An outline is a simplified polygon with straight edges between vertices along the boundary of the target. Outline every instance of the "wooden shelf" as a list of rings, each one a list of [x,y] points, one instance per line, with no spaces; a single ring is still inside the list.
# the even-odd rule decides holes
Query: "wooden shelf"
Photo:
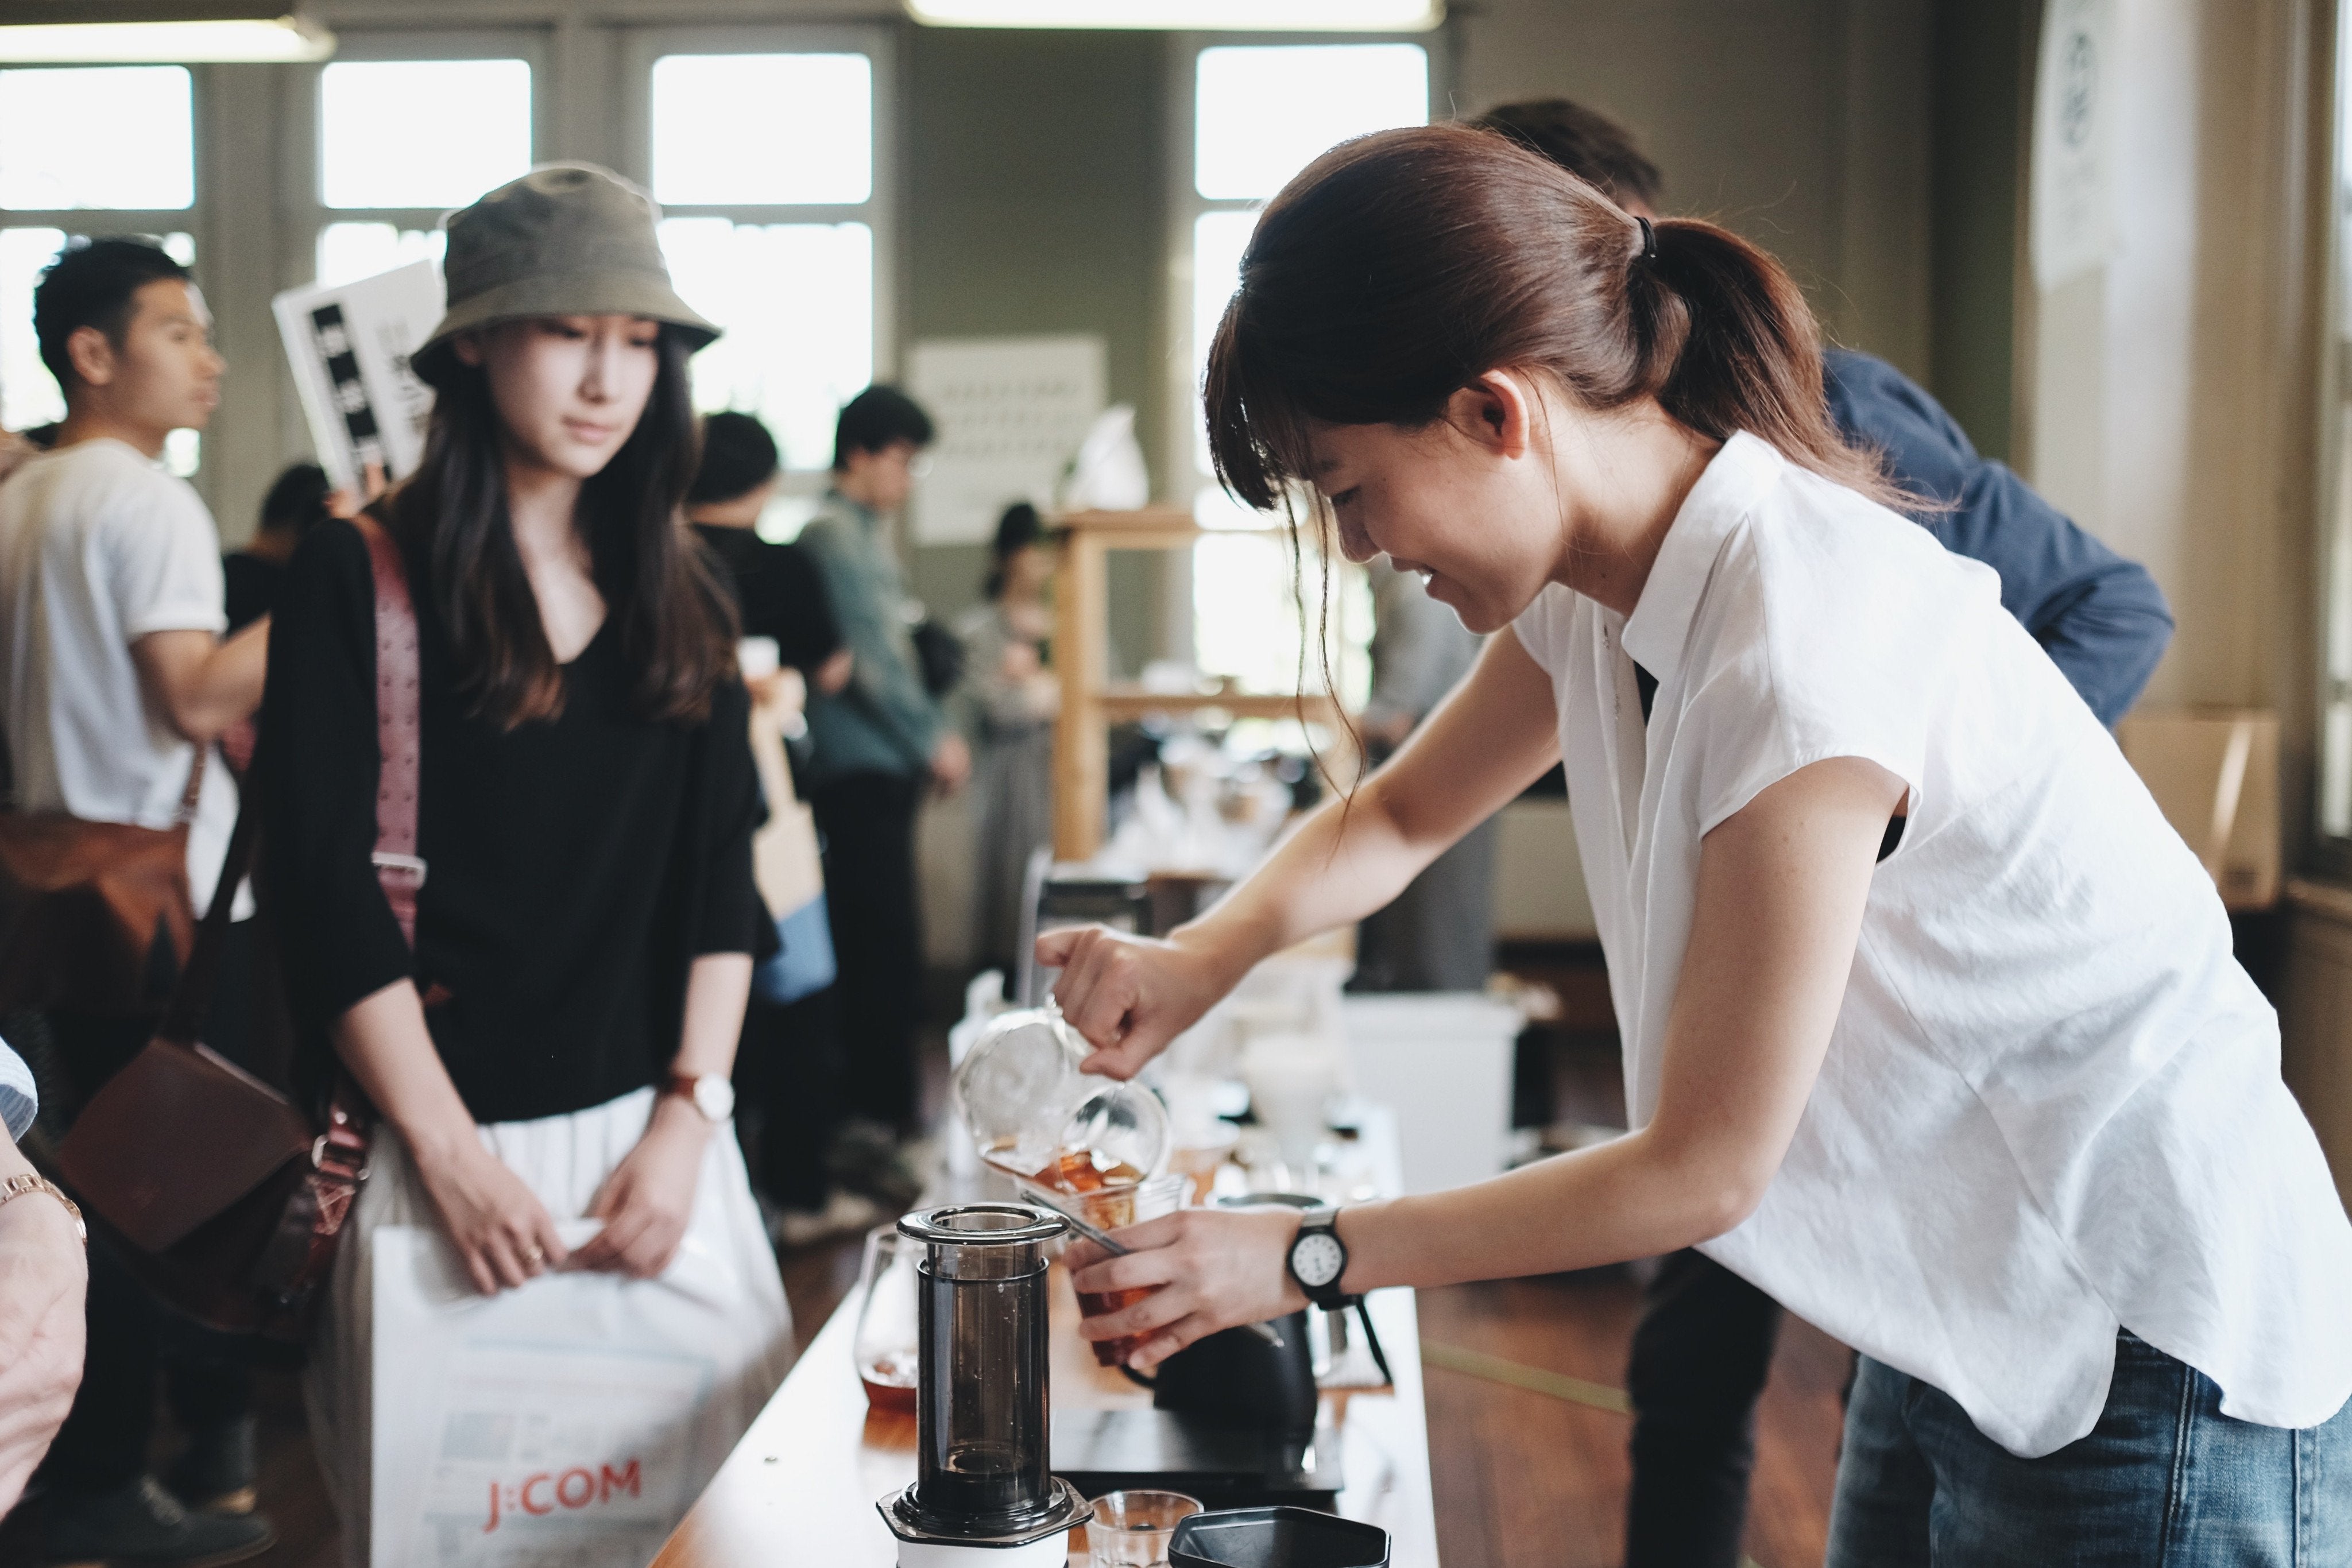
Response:
[[[1331,725],[1344,720],[1344,713],[1331,699],[1321,694],[1164,694],[1147,691],[1140,687],[1124,685],[1108,687],[1096,694],[1094,701],[1105,717],[1113,721],[1135,720],[1152,714],[1222,711],[1239,718],[1295,719]]]
[[[1054,852],[1058,861],[1089,860],[1102,846],[1106,829],[1108,760],[1106,727],[1156,713],[1192,713],[1213,709],[1248,718],[1302,718],[1331,729],[1333,751],[1326,770],[1344,771],[1356,760],[1354,735],[1343,707],[1325,694],[1157,694],[1108,681],[1108,555],[1114,550],[1163,550],[1188,548],[1207,532],[1184,509],[1162,507],[1123,512],[1086,511],[1055,518],[1066,542],[1056,591],[1055,662],[1062,685],[1062,704],[1055,729],[1054,769]]]

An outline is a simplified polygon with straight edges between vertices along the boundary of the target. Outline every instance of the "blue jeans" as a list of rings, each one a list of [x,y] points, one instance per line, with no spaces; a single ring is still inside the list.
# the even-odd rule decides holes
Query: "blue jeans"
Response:
[[[2221,1414],[2219,1388],[2210,1378],[2126,1332],[2119,1334],[2111,1392],[2098,1423],[2088,1436],[2041,1458],[2019,1458],[1981,1435],[1956,1402],[1931,1385],[1862,1356],[1849,1405],[1825,1568],[2336,1568],[2352,1563],[2352,1404],[2320,1427],[2293,1430],[2253,1425]]]

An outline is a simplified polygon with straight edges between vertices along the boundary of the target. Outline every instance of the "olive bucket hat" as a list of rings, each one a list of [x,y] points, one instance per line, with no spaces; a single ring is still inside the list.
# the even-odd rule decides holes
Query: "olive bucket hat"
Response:
[[[675,292],[656,234],[660,209],[646,191],[593,163],[543,164],[446,217],[446,315],[410,361],[418,377],[437,388],[457,364],[452,342],[457,334],[523,317],[623,314],[649,318],[676,328],[692,352],[718,338],[720,329],[688,307]]]

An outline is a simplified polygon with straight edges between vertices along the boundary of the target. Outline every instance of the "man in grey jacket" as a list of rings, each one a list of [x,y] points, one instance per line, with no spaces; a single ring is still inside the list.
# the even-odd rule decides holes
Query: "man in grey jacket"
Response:
[[[911,637],[913,612],[885,525],[911,492],[913,461],[934,436],[932,422],[919,405],[895,388],[877,384],[850,400],[839,415],[832,486],[823,511],[803,528],[799,541],[821,570],[832,612],[854,659],[851,681],[838,694],[812,693],[808,714],[811,746],[807,793],[824,844],[824,880],[839,974],[848,1107],[856,1118],[895,1134],[910,1134],[916,1122],[914,1040],[919,1018],[921,949],[914,853],[915,817],[929,789],[952,793],[971,772],[970,751],[925,685]]]

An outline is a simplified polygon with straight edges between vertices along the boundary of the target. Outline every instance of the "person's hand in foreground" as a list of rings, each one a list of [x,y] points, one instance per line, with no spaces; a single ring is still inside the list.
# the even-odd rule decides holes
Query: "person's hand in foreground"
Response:
[[[1150,1288],[1151,1294],[1118,1312],[1080,1319],[1082,1337],[1097,1342],[1146,1334],[1126,1359],[1129,1366],[1146,1371],[1202,1337],[1226,1328],[1276,1318],[1302,1309],[1308,1303],[1286,1265],[1303,1217],[1296,1207],[1270,1206],[1262,1207],[1183,1210],[1121,1229],[1115,1238],[1133,1250],[1118,1258],[1084,1240],[1072,1242],[1065,1255],[1076,1289],[1094,1294]]]
[[[605,1227],[572,1255],[571,1268],[611,1271],[646,1280],[660,1274],[671,1263],[688,1228],[704,1153],[716,1128],[688,1101],[667,1094],[657,1102],[646,1134],[606,1179],[589,1208],[587,1218],[603,1220]]]
[[[0,1516],[10,1511],[66,1417],[79,1381],[84,1357],[84,1301],[87,1275],[83,1245],[66,1207],[48,1194],[33,1191],[0,1206]],[[4,1132],[0,1132],[0,1178],[32,1172]]]
[[[1051,992],[1065,1019],[1096,1049],[1082,1065],[1084,1071],[1129,1079],[1230,989],[1241,974],[1192,927],[1165,939],[1140,937],[1097,925],[1051,931],[1036,938],[1036,962],[1060,970]]]
[[[454,1140],[443,1155],[417,1158],[417,1169],[447,1237],[477,1290],[486,1296],[522,1286],[540,1274],[566,1261],[566,1252],[551,1215],[525,1181],[473,1135]]]

